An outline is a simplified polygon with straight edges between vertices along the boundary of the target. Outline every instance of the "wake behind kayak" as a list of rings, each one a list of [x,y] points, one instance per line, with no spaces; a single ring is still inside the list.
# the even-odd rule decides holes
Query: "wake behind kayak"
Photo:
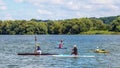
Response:
[[[96,56],[90,55],[68,55],[62,54],[60,55],[53,55],[51,56],[58,57],[67,57],[65,58],[71,57],[75,57],[88,58],[94,58]]]

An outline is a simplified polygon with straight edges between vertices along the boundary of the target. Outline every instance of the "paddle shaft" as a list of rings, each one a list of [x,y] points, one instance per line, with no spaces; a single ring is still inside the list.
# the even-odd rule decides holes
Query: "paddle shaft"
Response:
[[[36,51],[36,47],[37,39],[35,35],[35,37],[35,53]]]

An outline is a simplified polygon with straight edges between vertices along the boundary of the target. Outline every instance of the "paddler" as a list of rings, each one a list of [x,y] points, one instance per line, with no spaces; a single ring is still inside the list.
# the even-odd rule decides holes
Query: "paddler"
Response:
[[[72,50],[72,54],[71,52],[72,56],[74,53],[74,55],[78,55],[77,48],[77,47],[78,46],[74,45]]]
[[[63,44],[63,40],[60,40],[59,48],[62,48]]]
[[[37,42],[36,47],[36,52],[40,54],[42,54],[42,52],[39,44]]]
[[[98,48],[97,46],[96,51],[100,51],[99,46]]]

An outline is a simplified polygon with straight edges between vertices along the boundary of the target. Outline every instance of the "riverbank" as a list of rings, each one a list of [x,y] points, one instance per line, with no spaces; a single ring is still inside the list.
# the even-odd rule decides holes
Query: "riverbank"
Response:
[[[120,35],[120,32],[109,31],[105,30],[93,30],[85,32],[81,32],[78,34],[0,34],[1,35]]]
[[[98,30],[95,30],[93,31],[82,32],[79,34],[86,34],[90,35],[95,34],[99,34],[112,35],[116,35],[120,34],[120,32],[107,31],[101,30],[102,31]]]

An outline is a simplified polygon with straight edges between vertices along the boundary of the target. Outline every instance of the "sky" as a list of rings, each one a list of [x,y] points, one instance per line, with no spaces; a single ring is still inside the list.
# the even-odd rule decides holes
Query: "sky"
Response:
[[[69,19],[74,18],[91,17],[100,17],[115,16],[120,15],[120,0],[0,0],[0,20],[28,20],[32,19],[47,20],[54,20]]]

